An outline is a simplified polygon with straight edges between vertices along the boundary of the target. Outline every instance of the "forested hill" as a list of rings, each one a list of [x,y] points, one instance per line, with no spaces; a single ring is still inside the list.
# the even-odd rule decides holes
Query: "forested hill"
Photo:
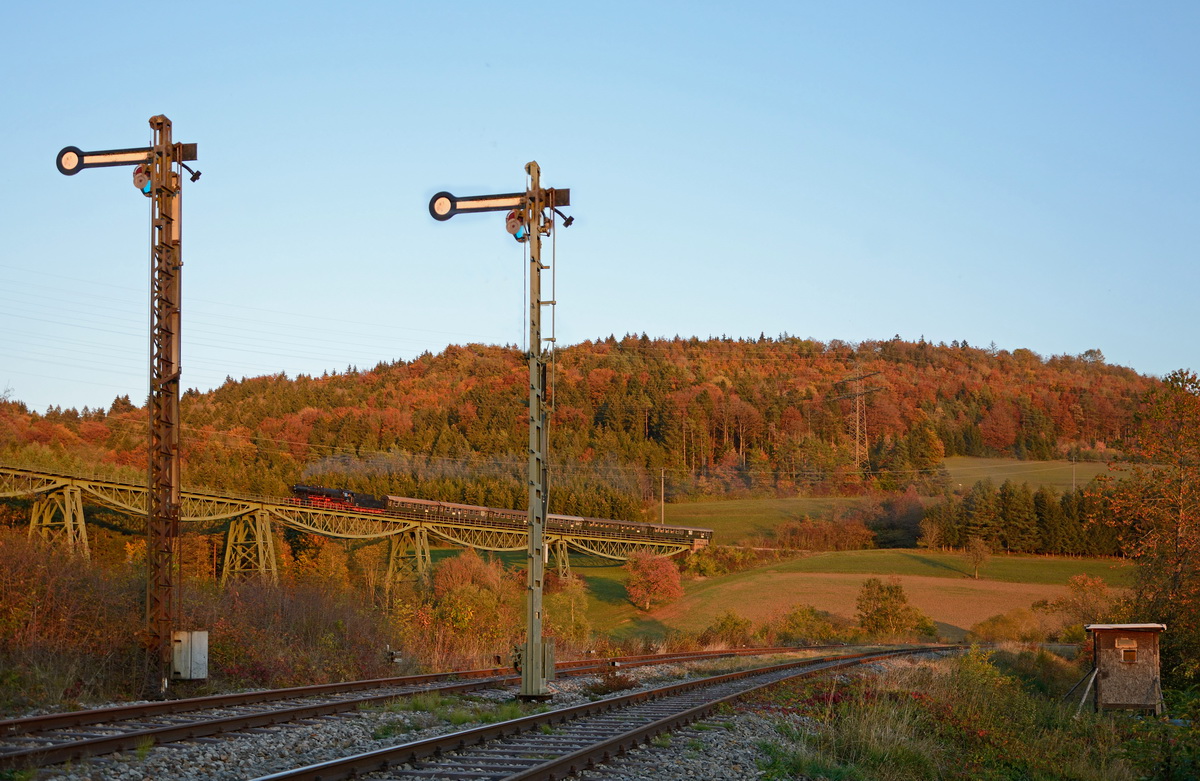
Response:
[[[853,344],[798,339],[658,339],[626,335],[559,349],[552,375],[554,410],[551,428],[555,511],[633,519],[657,492],[663,469],[670,496],[820,493],[902,489],[911,484],[932,489],[942,457],[957,454],[1045,459],[1070,454],[1102,457],[1122,443],[1139,399],[1156,380],[1105,363],[1098,351],[1045,359],[1031,352],[894,340]],[[300,479],[379,493],[396,493],[519,508],[525,501],[527,367],[516,347],[451,346],[440,354],[318,377],[231,379],[213,392],[188,391],[182,400],[186,484],[281,495]],[[121,397],[107,410],[29,412],[18,402],[0,403],[0,454],[7,460],[86,467],[98,462],[142,471],[146,412]],[[855,428],[864,435],[870,461],[864,473],[855,468]]]

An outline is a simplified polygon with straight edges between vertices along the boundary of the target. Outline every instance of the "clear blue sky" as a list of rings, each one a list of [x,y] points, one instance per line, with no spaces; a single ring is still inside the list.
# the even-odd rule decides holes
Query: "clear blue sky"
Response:
[[[1200,366],[1200,270],[1200,3],[865,3],[397,3],[181,3],[161,22],[151,14],[163,4],[46,3],[7,6],[0,25],[2,175],[0,183],[0,390],[40,411],[50,405],[107,407],[116,396],[146,397],[149,202],[133,188],[128,168],[96,169],[65,178],[53,166],[59,148],[94,150],[149,145],[148,117],[162,112],[173,120],[176,140],[199,143],[201,181],[184,185],[184,386],[208,389],[230,377],[362,368],[460,342],[523,343],[525,280],[521,248],[504,232],[502,215],[472,215],[437,224],[426,212],[430,195],[443,189],[462,195],[522,190],[526,161],[540,161],[545,186],[571,187],[575,224],[558,235],[557,336],[566,345],[611,334],[773,336],[784,332],[825,341],[906,338],[1030,349],[1044,356],[1100,349],[1108,360],[1151,375]]]

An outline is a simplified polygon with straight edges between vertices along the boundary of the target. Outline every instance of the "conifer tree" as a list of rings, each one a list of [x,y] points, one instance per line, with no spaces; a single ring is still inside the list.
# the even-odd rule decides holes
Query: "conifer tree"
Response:
[[[961,511],[962,515],[963,539],[980,538],[993,548],[997,547],[1000,535],[999,496],[997,490],[989,478],[975,483],[963,501]]]
[[[1037,550],[1038,544],[1037,517],[1032,495],[1026,482],[1018,485],[1011,480],[1006,480],[1001,486],[999,492],[999,511],[1002,527],[1001,539],[1005,549],[1011,552],[1032,552]]]
[[[1070,552],[1071,541],[1068,534],[1066,518],[1061,505],[1061,499],[1052,487],[1042,486],[1033,494],[1034,509],[1037,519],[1040,543],[1037,552],[1049,554],[1062,554]]]

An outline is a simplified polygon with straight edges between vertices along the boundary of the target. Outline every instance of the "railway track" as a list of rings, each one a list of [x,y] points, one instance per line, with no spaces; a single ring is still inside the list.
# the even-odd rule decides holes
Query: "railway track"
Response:
[[[137,704],[0,721],[0,771],[43,767],[116,752],[144,751],[153,746],[322,718],[388,703],[402,697],[427,693],[450,694],[511,685],[521,679],[508,670],[494,668],[331,684]],[[612,669],[808,650],[794,647],[631,656],[560,663],[556,668],[559,676],[588,675]]]
[[[946,646],[926,646],[804,660],[684,682],[435,737],[260,777],[257,781],[335,781],[346,778],[423,779],[474,779],[493,781],[548,781],[561,779],[608,760],[655,737],[713,714],[720,706],[757,689],[791,678],[813,676],[892,657],[946,649]]]

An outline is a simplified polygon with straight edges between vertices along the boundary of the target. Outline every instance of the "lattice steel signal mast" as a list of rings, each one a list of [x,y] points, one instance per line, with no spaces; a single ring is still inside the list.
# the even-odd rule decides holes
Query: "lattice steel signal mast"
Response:
[[[541,307],[556,303],[541,299],[541,271],[550,267],[542,263],[542,237],[551,234],[559,206],[570,206],[569,189],[543,189],[540,184],[540,168],[535,160],[525,166],[530,181],[527,192],[459,197],[443,191],[434,195],[429,204],[430,215],[436,220],[445,221],[460,213],[507,211],[506,228],[519,242],[528,242],[530,255],[529,292],[529,424],[527,594],[527,637],[521,650],[522,700],[542,700],[551,698],[546,679],[554,677],[553,646],[544,642],[542,635],[543,616],[542,595],[547,550],[544,544],[544,533],[548,507],[548,423],[546,401],[546,367],[542,352]],[[574,218],[564,216],[563,227],[569,226]]]
[[[201,175],[185,164],[197,159],[197,145],[173,142],[171,121],[161,114],[148,120],[154,134],[152,147],[86,152],[70,145],[59,152],[56,162],[59,172],[71,176],[86,168],[134,166],[134,186],[151,199],[152,256],[151,271],[150,400],[147,542],[147,647],[156,668],[151,686],[165,694],[171,675],[176,592],[173,576],[174,550],[180,515],[179,408],[181,301],[181,180],[176,164],[189,172],[194,183]]]

